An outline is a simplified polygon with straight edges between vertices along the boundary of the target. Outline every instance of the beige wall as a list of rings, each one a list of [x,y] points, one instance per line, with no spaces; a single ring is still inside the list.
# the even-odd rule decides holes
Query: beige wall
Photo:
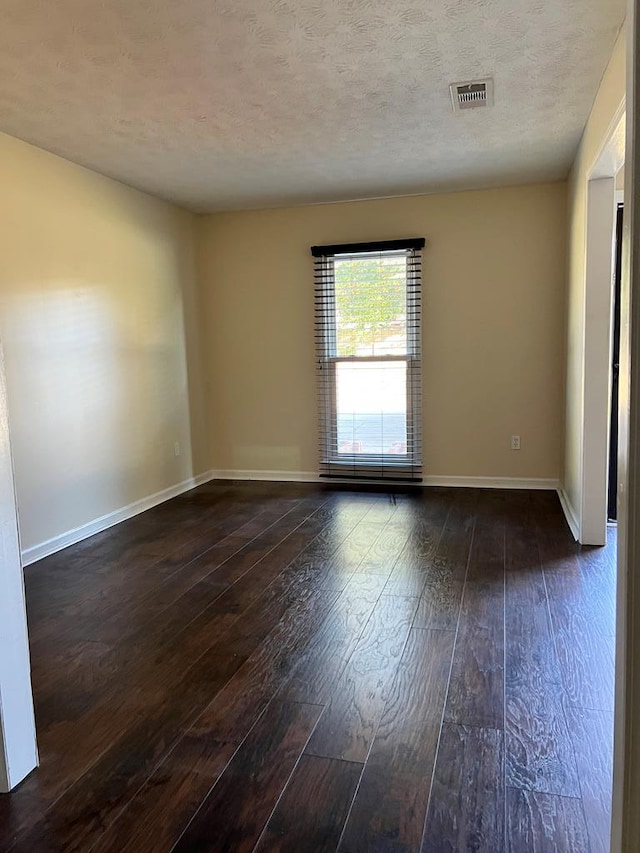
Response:
[[[586,235],[586,203],[588,178],[610,129],[611,123],[625,95],[626,35],[624,29],[617,40],[613,54],[600,86],[570,177],[568,193],[568,237],[567,258],[568,262],[567,315],[566,404],[564,488],[575,515],[578,516],[582,502],[581,492],[583,385],[585,281]]]
[[[198,359],[193,216],[5,135],[0,135],[0,330],[5,352],[10,416],[23,548],[28,548],[181,481],[202,470],[207,456]],[[181,443],[182,455],[174,456],[174,441]]]
[[[199,264],[203,321],[208,328],[207,343],[209,421],[212,428],[211,467],[227,471],[317,471],[312,266],[310,245],[425,235],[424,274],[424,456],[427,475],[535,478],[558,478],[562,458],[566,185],[558,183],[503,189],[274,210],[225,213],[199,218]],[[510,435],[521,434],[522,451],[510,451]]]

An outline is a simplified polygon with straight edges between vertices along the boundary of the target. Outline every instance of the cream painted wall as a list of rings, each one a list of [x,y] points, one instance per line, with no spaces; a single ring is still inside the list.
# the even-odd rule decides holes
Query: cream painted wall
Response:
[[[568,190],[567,303],[567,329],[565,443],[563,485],[574,514],[578,519],[581,505],[582,425],[584,397],[583,383],[586,235],[586,206],[588,177],[599,155],[617,111],[625,96],[626,52],[626,34],[624,28],[618,39],[595,100],[570,177]]]
[[[533,478],[558,478],[562,459],[566,201],[566,184],[558,183],[502,189],[273,210],[226,213],[199,218],[199,272],[202,294],[203,323],[209,328],[206,346],[209,412],[213,443],[210,467],[225,470],[308,472],[317,471],[312,261],[310,245],[425,235],[424,272],[424,456],[427,475]],[[521,434],[522,451],[510,451],[510,435]]]
[[[0,134],[0,332],[5,350],[9,408],[23,549],[28,548],[177,483],[205,469],[207,440],[198,347],[193,215],[7,136]],[[174,456],[174,441],[181,442],[182,455]]]

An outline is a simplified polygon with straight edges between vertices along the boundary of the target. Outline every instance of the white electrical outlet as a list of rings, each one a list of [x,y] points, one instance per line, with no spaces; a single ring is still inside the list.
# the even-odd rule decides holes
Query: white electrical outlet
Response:
[[[512,435],[511,438],[511,449],[514,450],[519,450],[521,449],[521,445],[520,436],[518,435]]]
[[[180,444],[178,441],[174,442],[174,453],[175,457],[176,457],[180,456],[180,452],[181,452],[180,448]]]

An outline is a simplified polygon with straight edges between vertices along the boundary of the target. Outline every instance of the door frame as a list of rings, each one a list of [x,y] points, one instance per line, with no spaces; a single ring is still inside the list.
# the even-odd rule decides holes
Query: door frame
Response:
[[[640,15],[640,0],[629,0],[627,19],[627,94],[628,112],[625,172],[625,210],[622,269],[618,479],[618,552],[616,654],[616,699],[615,706],[611,853],[638,851],[640,843],[640,810],[636,804],[640,788],[640,671],[638,661],[640,653],[640,324],[637,320],[640,310],[640,130],[637,112],[640,105],[640,58],[638,54]]]
[[[6,793],[20,783],[38,764],[38,760],[32,690],[24,585],[9,429],[4,363],[0,348],[0,793]]]
[[[587,189],[584,323],[584,351],[582,369],[582,410],[581,499],[577,538],[581,544],[599,546],[606,545],[607,527],[608,480],[611,401],[611,359],[615,258],[616,218],[616,177],[625,162],[626,120],[626,102],[623,98],[617,109],[599,153],[588,176]]]

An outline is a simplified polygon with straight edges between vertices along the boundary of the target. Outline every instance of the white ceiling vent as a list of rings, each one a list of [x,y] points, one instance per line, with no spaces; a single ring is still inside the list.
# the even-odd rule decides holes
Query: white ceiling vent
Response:
[[[493,105],[493,80],[489,78],[481,80],[477,80],[451,84],[450,89],[453,108],[454,112],[457,112],[485,107]]]

